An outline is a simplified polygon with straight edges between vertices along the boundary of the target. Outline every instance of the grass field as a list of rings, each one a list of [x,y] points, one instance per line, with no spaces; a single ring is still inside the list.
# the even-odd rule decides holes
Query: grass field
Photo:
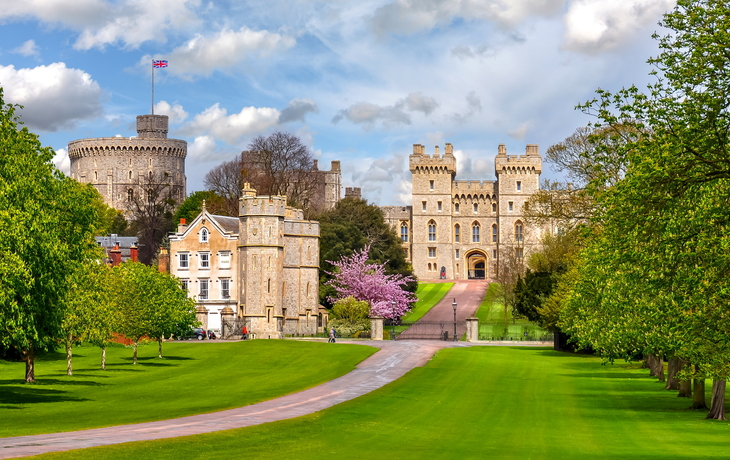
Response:
[[[140,347],[140,363],[135,366],[131,364],[132,349],[109,347],[107,371],[99,370],[100,349],[93,347],[74,348],[74,376],[66,376],[65,354],[56,353],[41,358],[37,363],[36,372],[37,384],[23,384],[24,363],[0,361],[0,437],[57,432],[165,419],[244,406],[312,387],[351,371],[361,361],[377,350],[372,347],[358,345],[330,346],[325,343],[272,340],[257,340],[242,342],[165,343],[165,358],[157,359],[157,344],[152,344]]]
[[[511,310],[505,309],[499,298],[499,291],[502,287],[497,283],[491,283],[475,316],[479,319],[479,340],[523,340],[527,339],[532,340],[541,339],[552,340],[552,334],[542,329],[538,326],[523,318],[513,318]]]
[[[405,322],[413,322],[417,321],[421,318],[434,306],[443,299],[443,298],[453,286],[455,283],[430,283],[426,284],[419,284],[416,294],[418,300],[411,312],[404,316],[402,320]]]
[[[42,458],[63,459],[196,458],[309,459],[334,458],[374,459],[384,458],[405,459],[441,458],[446,459],[518,458],[525,459],[591,459],[728,458],[730,454],[730,423],[704,420],[705,413],[687,410],[690,401],[666,390],[635,364],[601,365],[597,358],[532,348],[474,347],[442,350],[425,367],[413,370],[403,378],[369,394],[310,416],[248,428],[175,439],[129,444],[47,455]]]

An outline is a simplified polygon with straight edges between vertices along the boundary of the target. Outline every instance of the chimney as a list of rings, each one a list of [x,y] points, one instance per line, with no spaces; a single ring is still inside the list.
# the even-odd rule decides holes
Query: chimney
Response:
[[[164,273],[168,273],[170,268],[170,258],[168,250],[164,248],[160,250],[158,257],[158,271]]]
[[[503,144],[499,144],[498,149],[498,155],[502,156],[506,156],[507,152],[507,150],[505,144],[501,143]]]
[[[114,248],[109,251],[109,256],[111,263],[112,267],[115,267],[120,265],[122,260],[121,251],[119,248],[119,243],[115,243],[115,244]]]
[[[312,171],[318,171],[318,160],[314,158],[313,163]]]
[[[138,262],[138,248],[136,244],[136,242],[135,242],[131,245],[130,250],[130,260],[133,262]]]
[[[453,147],[451,143],[446,143],[445,146],[445,156],[453,156]]]
[[[331,162],[331,171],[340,171],[341,169],[341,162],[338,160],[334,160],[332,161]]]
[[[182,233],[186,231],[188,227],[186,220],[186,218],[180,218],[177,233]]]
[[[439,156],[439,147],[437,144],[435,147],[435,158],[438,158]]]

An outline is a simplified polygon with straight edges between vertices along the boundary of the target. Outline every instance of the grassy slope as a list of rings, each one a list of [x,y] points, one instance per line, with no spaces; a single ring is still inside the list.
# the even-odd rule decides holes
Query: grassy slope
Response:
[[[491,283],[475,316],[479,319],[480,331],[480,338],[487,340],[493,339],[498,340],[503,338],[512,337],[513,340],[521,340],[525,331],[527,331],[531,337],[546,337],[551,339],[552,335],[533,323],[524,318],[514,319],[510,310],[505,310],[504,306],[499,300],[499,295],[500,285],[496,283]]]
[[[454,283],[431,283],[427,284],[419,284],[416,294],[418,300],[410,313],[403,317],[403,322],[413,322],[417,321],[422,317],[445,296],[452,287],[453,287]]]
[[[685,410],[690,401],[663,390],[663,385],[647,377],[647,372],[629,364],[602,366],[597,358],[558,353],[546,349],[485,347],[444,349],[424,368],[415,369],[403,378],[365,396],[310,416],[248,428],[183,438],[130,444],[48,455],[43,458],[66,459],[104,458],[109,459],[146,458],[164,459],[229,457],[299,459],[342,458],[388,458],[403,459],[444,458],[604,459],[727,458],[730,454],[730,424],[703,420],[705,413]]]
[[[305,389],[345,374],[378,349],[357,345],[329,346],[325,343],[265,340],[243,342],[193,343],[168,343],[164,345],[165,358],[158,360],[156,343],[140,347],[140,363],[136,366],[131,364],[132,350],[123,348],[109,348],[107,371],[99,370],[99,349],[95,347],[76,348],[74,354],[74,376],[65,375],[65,355],[56,354],[37,363],[36,376],[38,383],[33,385],[21,383],[25,364],[0,361],[0,437],[74,430],[171,418],[247,405]]]

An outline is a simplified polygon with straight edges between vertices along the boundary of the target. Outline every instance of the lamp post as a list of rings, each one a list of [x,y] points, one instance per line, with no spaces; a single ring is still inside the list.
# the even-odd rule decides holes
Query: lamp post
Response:
[[[457,338],[456,333],[457,335],[456,328],[457,324],[456,322],[456,318],[457,304],[455,298],[454,299],[452,304],[454,315],[454,337],[453,341],[457,341]]]
[[[392,308],[392,312],[391,325],[392,326],[391,331],[391,339],[395,341],[395,325],[396,307],[396,303],[395,301],[391,301]]]

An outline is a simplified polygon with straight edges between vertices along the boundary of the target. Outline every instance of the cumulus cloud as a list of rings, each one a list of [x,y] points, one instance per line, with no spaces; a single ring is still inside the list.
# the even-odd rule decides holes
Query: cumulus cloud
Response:
[[[462,150],[454,150],[454,155],[456,159],[457,178],[461,180],[494,180],[494,170],[493,155],[488,157],[483,155],[479,155],[475,152],[468,154]]]
[[[41,21],[49,23],[59,23],[76,28],[81,27],[99,25],[103,18],[109,14],[110,10],[109,4],[102,0],[24,0],[22,1],[3,1],[0,10],[0,18],[15,19],[36,18]]]
[[[25,42],[19,47],[13,50],[14,53],[20,54],[27,57],[34,56],[39,56],[39,49],[34,40],[31,39]]]
[[[528,130],[529,124],[528,122],[523,122],[516,128],[508,132],[507,134],[514,139],[520,140],[524,141]]]
[[[447,25],[455,19],[474,20],[486,20],[505,26],[513,26],[529,16],[550,16],[558,13],[564,4],[566,0],[432,0],[428,1],[418,0],[396,0],[377,9],[371,18],[371,25],[376,34],[380,35],[393,34],[410,34],[436,27]]]
[[[291,48],[296,42],[294,38],[276,33],[265,31],[254,31],[244,26],[237,31],[225,29],[211,36],[197,35],[186,43],[176,48],[167,55],[170,63],[168,71],[175,74],[208,75],[215,70],[235,67],[252,56],[268,56],[276,52]],[[147,67],[151,58],[147,56],[140,61]]]
[[[411,125],[411,115],[405,112],[421,112],[428,116],[438,107],[438,103],[433,98],[426,96],[419,92],[411,93],[403,99],[398,100],[393,106],[381,106],[367,102],[359,102],[346,109],[340,110],[336,116],[332,120],[335,124],[344,119],[356,124],[363,124],[368,128],[372,128],[377,122],[382,122],[385,127],[392,127],[400,124]]]
[[[216,150],[217,146],[215,140],[210,135],[204,135],[202,136],[198,136],[194,138],[193,142],[188,144],[188,158],[194,161],[207,161],[217,158]]]
[[[478,113],[482,111],[481,99],[477,96],[475,91],[470,91],[465,97],[467,103],[466,112],[462,114],[463,113],[454,113],[449,116],[453,121],[460,124],[465,122],[471,118]]]
[[[288,103],[287,107],[281,111],[278,122],[280,123],[284,123],[292,121],[298,121],[305,122],[306,113],[318,113],[319,109],[314,101],[307,99],[294,99]]]
[[[408,168],[408,157],[404,155],[395,155],[391,157],[372,160],[367,159],[357,164],[347,162],[344,166],[346,174],[350,172],[352,183],[358,184],[357,186],[362,188],[363,195],[373,202],[385,204],[403,204],[410,203],[411,197],[410,190],[410,174]]]
[[[566,31],[564,41],[565,48],[576,51],[594,53],[612,49],[630,41],[634,33],[643,27],[656,21],[662,13],[672,8],[676,2],[672,0],[630,0],[618,2],[609,2],[601,0],[578,0],[571,4],[564,18]]]
[[[55,151],[55,155],[52,161],[57,168],[66,175],[70,175],[70,160],[66,149],[61,148]]]
[[[276,108],[267,108],[245,107],[240,112],[229,115],[225,108],[221,108],[218,102],[196,116],[182,127],[181,131],[186,134],[199,136],[205,134],[209,134],[230,144],[235,144],[245,136],[258,134],[278,124],[280,113]]]
[[[47,131],[55,131],[59,129],[72,127],[78,120],[94,118],[102,113],[102,90],[89,74],[78,69],[67,68],[65,63],[54,63],[47,66],[17,69],[13,66],[0,66],[0,84],[5,90],[5,98],[7,102],[24,105],[23,109],[19,111],[23,122],[32,129]]]
[[[170,122],[175,123],[182,122],[187,118],[188,114],[183,108],[180,104],[174,103],[172,106],[167,102],[163,100],[158,103],[154,105],[155,114],[162,115],[167,115]]]

